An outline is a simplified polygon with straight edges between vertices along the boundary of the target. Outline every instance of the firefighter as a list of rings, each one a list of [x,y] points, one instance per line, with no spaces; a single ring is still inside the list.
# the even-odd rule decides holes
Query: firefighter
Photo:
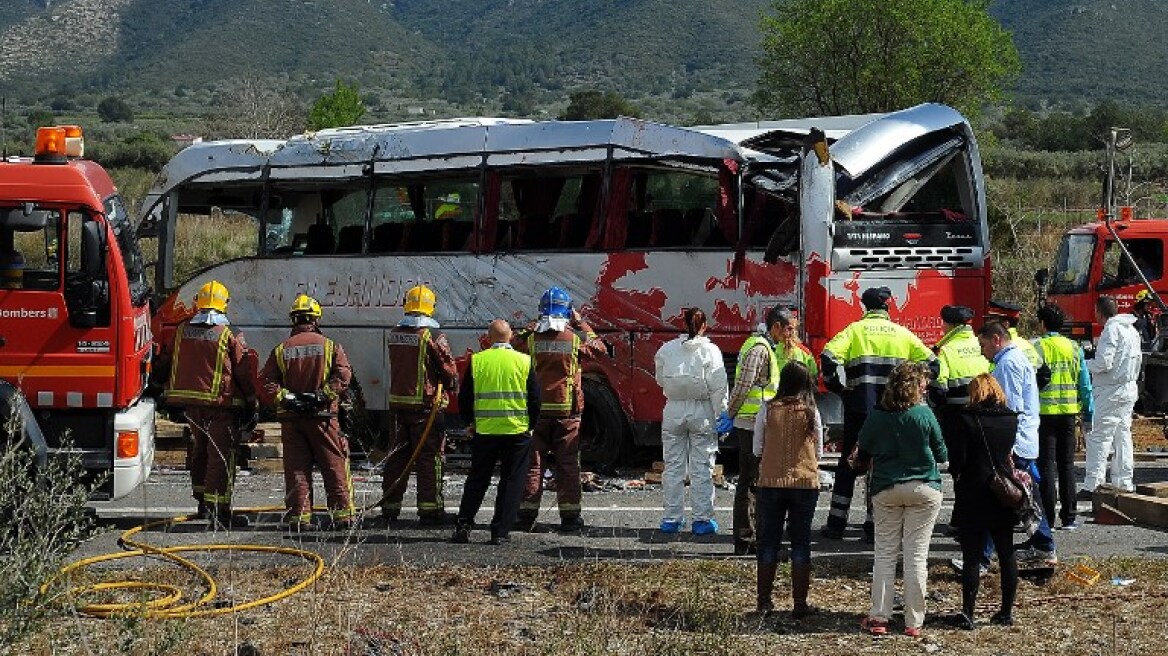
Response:
[[[1092,386],[1083,351],[1080,346],[1059,333],[1065,322],[1065,315],[1058,305],[1050,303],[1039,309],[1037,316],[1046,333],[1033,341],[1051,372],[1050,382],[1039,390],[1039,448],[1038,465],[1040,477],[1039,486],[1043,509],[1048,523],[1053,524],[1055,520],[1055,500],[1061,500],[1061,523],[1063,528],[1069,530],[1076,528],[1076,482],[1074,476],[1074,462],[1077,438],[1076,424],[1080,414],[1085,425],[1090,425],[1093,418]]]
[[[320,304],[311,297],[301,294],[292,303],[289,314],[292,325],[291,335],[272,350],[261,372],[262,391],[265,403],[275,405],[281,429],[288,527],[294,531],[312,530],[312,469],[314,464],[320,467],[333,529],[342,530],[352,529],[356,512],[349,466],[349,450],[347,441],[341,433],[337,416],[340,398],[347,391],[351,377],[350,363],[342,346],[322,334],[318,326],[322,313]]]
[[[1041,369],[1043,364],[1040,354],[1030,342],[1019,335],[1017,328],[1019,323],[1022,309],[1019,305],[1009,302],[1003,302],[990,300],[985,316],[985,321],[996,320],[1001,321],[1006,325],[1013,344],[1021,350],[1037,371]],[[1040,387],[1044,384],[1043,376],[1039,375],[1038,380]]]
[[[775,396],[780,372],[774,346],[785,337],[784,310],[776,306],[767,312],[763,328],[746,339],[739,351],[734,384],[728,400],[728,410],[719,417],[716,427],[719,434],[732,433],[732,440],[738,446],[739,476],[735,494],[733,517],[734,551],[736,555],[756,554],[755,503],[754,488],[758,473],[758,460],[753,454],[753,432],[756,416],[764,404]],[[703,529],[694,531],[702,534]]]
[[[581,499],[579,431],[584,402],[580,361],[606,354],[606,347],[573,307],[569,293],[553,286],[543,294],[539,306],[540,317],[532,328],[515,336],[511,342],[515,349],[531,356],[541,391],[541,409],[539,418],[534,425],[531,460],[516,528],[530,531],[534,526],[539,512],[544,484],[542,472],[549,456],[554,473],[561,531],[582,530]],[[583,340],[576,331],[583,333]]]
[[[246,346],[243,335],[232,330],[226,313],[230,292],[220,281],[214,280],[201,286],[194,298],[196,311],[193,317],[177,327],[169,360],[170,376],[165,397],[168,403],[183,408],[191,433],[186,464],[191,474],[193,495],[198,502],[198,517],[208,517],[211,528],[248,526],[247,516],[231,514],[236,451],[242,425],[256,416],[256,354]]]
[[[432,318],[437,297],[429,287],[418,285],[407,291],[404,301],[405,316],[386,337],[390,363],[389,407],[392,417],[391,438],[383,475],[382,521],[387,524],[398,519],[409,475],[406,469],[413,454],[418,453],[414,466],[417,483],[417,507],[420,525],[440,525],[446,521],[442,486],[445,438],[442,408],[446,407],[448,399],[456,384],[457,370],[446,336],[438,330],[440,324]],[[440,408],[424,445],[419,445],[430,413],[435,404]],[[436,398],[439,383],[444,387],[442,397]]]
[[[1152,297],[1148,289],[1142,289],[1136,293],[1131,313],[1136,317],[1134,327],[1141,337],[1141,350],[1146,352],[1151,350],[1157,335],[1156,317],[1151,313],[1149,308]]]
[[[843,329],[826,344],[821,355],[821,369],[825,386],[842,397],[844,414],[841,456],[837,465],[829,515],[821,534],[832,539],[841,539],[846,526],[857,474],[848,464],[848,456],[857,442],[859,432],[868,414],[880,399],[889,375],[896,366],[907,361],[928,362],[934,378],[939,368],[934,355],[911,330],[890,321],[888,306],[893,294],[888,287],[873,287],[862,292],[861,301],[866,310],[863,316]],[[865,539],[870,543],[875,539],[870,512],[864,526]]]
[[[944,325],[945,332],[934,348],[938,363],[938,375],[930,387],[930,397],[943,430],[943,435],[948,449],[953,450],[956,436],[952,435],[947,416],[950,410],[967,406],[969,401],[968,387],[971,380],[978,375],[989,372],[990,364],[982,354],[980,344],[970,324],[976,313],[970,307],[946,305],[941,309],[940,317]],[[948,534],[956,535],[957,527],[954,520],[959,514],[955,506],[948,524]]]

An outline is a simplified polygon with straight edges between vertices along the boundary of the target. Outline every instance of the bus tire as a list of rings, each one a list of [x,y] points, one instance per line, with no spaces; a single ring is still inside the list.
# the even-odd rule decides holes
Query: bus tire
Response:
[[[626,424],[624,414],[614,393],[604,382],[588,379],[583,380],[584,404],[579,438],[581,461],[590,464],[603,471],[610,471],[620,464],[626,444]]]

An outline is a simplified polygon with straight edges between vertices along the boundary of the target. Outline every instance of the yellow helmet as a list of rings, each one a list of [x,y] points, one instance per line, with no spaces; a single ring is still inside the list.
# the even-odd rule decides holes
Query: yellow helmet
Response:
[[[226,312],[226,308],[229,301],[229,292],[225,285],[215,279],[200,287],[195,296],[194,302],[197,310],[205,310],[209,309],[216,310],[220,312]]]
[[[436,301],[436,297],[433,291],[423,285],[419,285],[408,290],[405,296],[404,307],[405,312],[410,313],[420,313],[428,316],[432,316],[434,312]]]
[[[308,295],[300,294],[295,299],[289,311],[289,316],[292,317],[298,315],[305,315],[318,320],[322,315],[322,310],[318,301]]]
[[[1144,302],[1150,300],[1151,293],[1146,288],[1138,291],[1135,295],[1134,299],[1135,303],[1139,303]]]

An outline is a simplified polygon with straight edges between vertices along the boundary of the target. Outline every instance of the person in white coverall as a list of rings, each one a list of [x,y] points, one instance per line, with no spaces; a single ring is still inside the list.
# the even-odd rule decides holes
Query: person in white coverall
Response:
[[[701,310],[690,308],[684,314],[688,333],[664,344],[655,355],[656,379],[666,398],[662,423],[662,441],[665,466],[662,476],[664,499],[664,512],[660,530],[665,533],[678,533],[684,525],[685,477],[689,476],[693,517],[692,532],[697,535],[717,533],[718,525],[714,517],[713,465],[718,446],[715,420],[728,407],[728,382],[721,351],[705,336],[706,318]]]
[[[1133,408],[1138,396],[1138,379],[1142,359],[1140,337],[1134,326],[1136,316],[1129,314],[1119,314],[1115,298],[1101,295],[1095,304],[1096,321],[1105,322],[1093,359],[1087,360],[1087,367],[1092,375],[1094,411],[1092,428],[1086,435],[1087,456],[1084,491],[1090,493],[1105,480],[1108,458],[1114,445],[1115,456],[1111,466],[1111,485],[1125,491],[1133,491],[1133,448],[1131,430]]]

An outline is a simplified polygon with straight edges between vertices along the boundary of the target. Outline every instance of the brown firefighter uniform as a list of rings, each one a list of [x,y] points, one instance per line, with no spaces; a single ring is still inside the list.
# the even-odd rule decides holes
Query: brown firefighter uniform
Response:
[[[448,404],[448,394],[457,386],[457,368],[446,336],[435,328],[398,325],[387,336],[387,345],[390,361],[390,382],[388,404],[393,419],[386,462],[383,471],[383,491],[382,512],[385,519],[396,519],[400,513],[404,494],[408,485],[408,474],[405,470],[414,451],[418,448],[430,412],[437,400],[439,411],[426,443],[422,446],[414,465],[417,483],[417,511],[422,520],[442,520],[445,512],[442,486],[444,458],[445,436],[442,408]],[[442,398],[435,400],[438,383],[443,385]]]
[[[539,418],[533,428],[532,456],[520,510],[520,522],[533,522],[539,512],[544,485],[542,474],[544,460],[550,453],[556,484],[557,500],[561,521],[578,519],[581,514],[581,499],[579,431],[584,402],[580,361],[607,353],[605,346],[586,322],[580,321],[578,326],[585,336],[583,340],[570,328],[560,331],[530,332],[516,336],[512,343],[517,350],[531,355],[541,390],[542,403]]]
[[[194,498],[208,506],[222,510],[230,509],[235,471],[235,460],[242,415],[253,411],[255,406],[257,355],[246,346],[242,333],[236,333],[227,325],[194,324],[185,322],[178,326],[170,358],[169,386],[166,395],[167,403],[183,407],[192,436],[187,455],[187,467],[190,472]]]
[[[312,323],[293,326],[291,336],[278,345],[269,356],[260,375],[264,402],[276,405],[281,428],[288,523],[308,524],[311,520],[312,466],[320,465],[330,515],[334,522],[350,521],[355,515],[349,461],[348,443],[341,433],[337,415],[340,397],[349,387],[351,376],[350,363],[341,345],[325,337]],[[305,415],[289,412],[279,405],[286,392],[300,394],[320,391],[331,401],[317,414]]]

